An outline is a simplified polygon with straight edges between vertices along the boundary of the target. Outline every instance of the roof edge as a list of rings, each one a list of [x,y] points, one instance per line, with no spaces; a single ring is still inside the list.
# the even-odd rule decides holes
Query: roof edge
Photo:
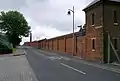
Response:
[[[108,2],[113,2],[120,3],[120,0],[94,0],[94,1],[90,3],[87,7],[86,7],[81,11],[85,11],[95,5],[99,3]]]

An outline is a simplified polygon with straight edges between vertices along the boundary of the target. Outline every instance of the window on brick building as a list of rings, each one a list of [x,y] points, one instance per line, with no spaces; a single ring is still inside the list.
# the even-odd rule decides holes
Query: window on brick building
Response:
[[[114,23],[117,23],[117,11],[112,12],[114,13]]]
[[[97,39],[93,38],[92,39],[92,51],[95,51],[95,40]]]
[[[96,24],[94,23],[95,19],[94,21],[94,16],[95,16],[93,12],[92,14],[92,18],[91,22],[92,20],[92,25]]]

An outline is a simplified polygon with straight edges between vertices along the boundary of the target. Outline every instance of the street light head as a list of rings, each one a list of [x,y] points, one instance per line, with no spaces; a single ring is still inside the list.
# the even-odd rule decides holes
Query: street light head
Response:
[[[71,13],[72,12],[68,11],[68,15],[71,15]]]
[[[78,26],[76,27],[82,28],[82,25]]]

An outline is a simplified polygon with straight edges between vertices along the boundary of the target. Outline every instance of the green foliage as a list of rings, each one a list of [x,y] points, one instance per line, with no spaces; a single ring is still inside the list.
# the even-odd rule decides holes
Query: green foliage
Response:
[[[0,19],[0,29],[5,32],[6,32],[6,34],[8,37],[8,39],[14,46],[19,45],[20,41],[21,43],[21,39],[24,35],[26,38],[29,34],[30,26],[28,26],[28,24],[26,20],[23,15],[24,14],[19,13],[21,12],[16,11],[12,11],[4,12],[5,11],[1,12]]]
[[[0,19],[0,21],[2,21],[0,24],[0,28],[4,31],[6,31],[10,33],[13,33],[14,32],[20,36],[28,36],[30,27],[29,27],[27,22],[24,17],[23,14],[19,13],[21,12],[15,11],[10,11],[6,12],[1,12]]]
[[[12,51],[13,47],[11,43],[9,43],[9,42],[6,37],[6,36],[1,33],[0,34],[0,54],[12,53]]]
[[[0,54],[5,54],[12,53],[14,51],[12,49],[0,48]]]
[[[6,35],[8,39],[13,45],[14,49],[17,45],[19,45],[21,41],[21,38],[15,33],[11,33],[13,34],[6,33]]]

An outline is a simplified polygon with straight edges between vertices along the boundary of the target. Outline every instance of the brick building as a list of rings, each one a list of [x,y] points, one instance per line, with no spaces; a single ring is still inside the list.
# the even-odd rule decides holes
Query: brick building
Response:
[[[82,32],[83,34],[83,31],[76,32],[75,35],[75,53],[73,53],[77,56],[80,56],[81,58],[89,60],[102,61],[107,62],[108,60],[108,59],[112,62],[118,60],[119,60],[120,52],[120,0],[96,0],[91,3],[85,8],[83,10],[85,13],[86,19],[84,29],[87,32],[83,35],[79,34]],[[73,33],[69,34],[53,38],[49,39],[44,39],[46,40],[39,41],[39,47],[45,49],[60,52],[68,54],[72,54],[72,34]]]
[[[117,60],[116,59],[116,57],[110,45],[110,48],[107,47],[109,46],[108,41],[108,36],[110,36],[111,42],[114,46],[118,54],[119,54],[120,48],[120,44],[119,46],[120,42],[120,0],[96,0],[94,1],[84,9],[82,10],[85,11],[86,17],[86,40],[87,46],[86,51],[88,55],[89,58],[91,59],[91,58],[95,59],[99,59],[99,57],[105,57],[102,59],[106,62],[108,58],[108,53],[109,53],[111,61]],[[111,50],[109,52],[108,48],[109,49]],[[90,48],[91,47],[93,48]]]

